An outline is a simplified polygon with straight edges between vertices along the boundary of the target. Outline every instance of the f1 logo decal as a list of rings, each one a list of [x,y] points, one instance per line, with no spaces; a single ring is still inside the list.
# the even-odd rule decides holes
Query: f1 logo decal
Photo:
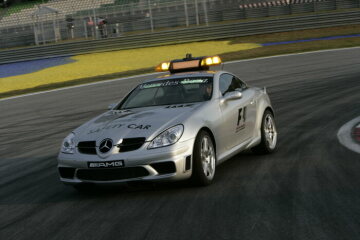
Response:
[[[238,132],[244,129],[245,127],[246,116],[246,112],[247,108],[245,106],[244,108],[240,108],[238,111],[238,119],[237,123],[236,132]]]
[[[247,108],[245,106],[244,108],[240,108],[238,111],[238,119],[237,126],[241,125],[241,124],[245,123],[246,119],[246,112]]]

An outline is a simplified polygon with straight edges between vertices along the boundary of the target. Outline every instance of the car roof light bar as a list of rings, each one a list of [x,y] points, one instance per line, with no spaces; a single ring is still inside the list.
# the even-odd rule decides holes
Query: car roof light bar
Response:
[[[222,63],[221,58],[218,56],[212,56],[194,57],[193,58],[191,54],[186,54],[186,57],[182,59],[178,59],[161,63],[155,69],[157,72],[161,72],[170,71],[170,73],[186,72],[193,71],[209,70],[209,66],[219,65]]]

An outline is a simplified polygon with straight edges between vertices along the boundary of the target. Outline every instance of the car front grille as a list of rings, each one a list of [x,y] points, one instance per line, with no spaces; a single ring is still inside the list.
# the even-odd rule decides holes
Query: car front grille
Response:
[[[118,145],[119,149],[119,152],[127,152],[136,150],[142,147],[145,142],[146,138],[142,137],[143,138],[127,138],[123,139],[122,143]],[[95,155],[97,154],[96,149],[96,142],[94,141],[84,141],[78,143],[78,151],[83,154]]]
[[[96,142],[94,141],[86,141],[82,142],[79,142],[78,145],[78,151],[83,154],[96,155]]]
[[[125,138],[121,144],[117,146],[120,148],[119,152],[127,152],[136,150],[142,147],[142,146],[145,142],[146,139],[144,138]]]
[[[128,168],[104,169],[79,169],[77,172],[77,177],[82,180],[97,181],[112,181],[129,179],[136,178],[144,177],[149,175],[149,173],[145,168],[141,167],[130,167]]]

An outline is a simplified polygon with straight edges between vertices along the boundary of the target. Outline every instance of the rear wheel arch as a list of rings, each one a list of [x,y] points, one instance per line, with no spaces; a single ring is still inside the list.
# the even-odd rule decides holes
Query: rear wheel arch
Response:
[[[263,114],[268,110],[269,111],[272,113],[273,117],[275,117],[275,114],[273,110],[269,105],[266,109],[265,107],[265,111],[264,109]]]
[[[262,116],[260,129],[260,143],[256,146],[252,148],[253,153],[264,154],[273,152],[276,148],[277,140],[277,134],[276,125],[274,120],[274,116],[273,112],[271,108],[266,108]],[[270,120],[269,121],[269,127],[266,123],[266,127],[265,124],[267,120],[266,119]]]
[[[259,131],[259,132],[256,132],[256,135],[260,135],[260,131],[261,126],[262,122],[262,119],[264,115],[267,110],[271,112],[274,117],[274,111],[270,105],[266,104],[265,106],[259,106],[260,110],[261,111],[258,111],[256,119],[255,127],[254,131],[260,130]]]

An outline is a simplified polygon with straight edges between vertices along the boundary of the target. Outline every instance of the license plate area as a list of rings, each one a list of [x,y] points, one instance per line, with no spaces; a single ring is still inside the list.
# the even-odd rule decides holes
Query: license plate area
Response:
[[[103,169],[116,168],[120,168],[125,166],[124,161],[125,160],[116,160],[118,161],[113,161],[95,162],[88,162],[88,168],[93,169]]]

